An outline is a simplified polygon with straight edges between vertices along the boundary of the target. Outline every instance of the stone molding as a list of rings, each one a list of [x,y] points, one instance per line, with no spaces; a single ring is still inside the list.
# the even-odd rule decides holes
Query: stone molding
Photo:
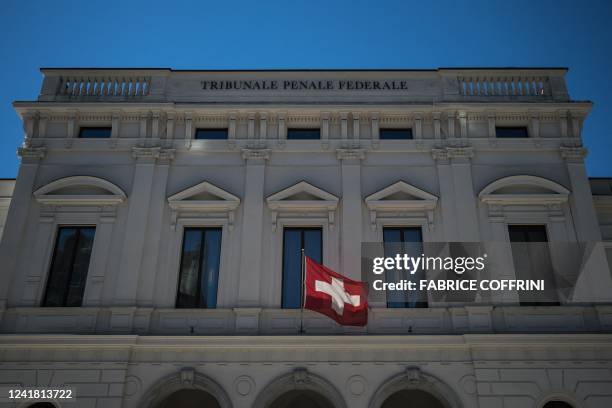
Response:
[[[182,369],[177,373],[172,374],[158,381],[150,387],[148,391],[144,394],[138,407],[145,408],[157,407],[169,396],[175,392],[182,390],[200,390],[210,394],[216,399],[221,408],[232,408],[231,399],[225,390],[214,380],[196,371],[195,369],[187,367]]]
[[[404,390],[422,390],[434,396],[443,404],[444,408],[460,408],[463,406],[460,401],[454,390],[445,383],[434,376],[424,372],[417,366],[410,366],[405,368],[403,372],[389,379],[385,380],[379,388],[375,392],[368,406],[370,408],[380,408],[389,397],[397,392]]]
[[[260,391],[252,406],[254,408],[267,408],[279,397],[288,392],[296,390],[308,390],[316,393],[324,397],[336,408],[348,408],[341,393],[337,390],[335,386],[325,379],[311,372],[305,368],[298,367],[291,372],[275,379]]]

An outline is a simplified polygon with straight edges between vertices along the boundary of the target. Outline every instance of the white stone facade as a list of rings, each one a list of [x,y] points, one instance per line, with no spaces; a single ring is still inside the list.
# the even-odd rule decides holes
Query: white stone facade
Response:
[[[592,104],[570,100],[562,69],[445,69],[425,71],[210,71],[46,69],[38,100],[13,103],[24,122],[25,141],[19,152],[22,159],[0,247],[0,385],[29,386],[61,385],[77,388],[78,400],[57,406],[159,408],[163,399],[178,389],[202,389],[215,397],[220,407],[272,407],[276,398],[293,389],[316,391],[335,407],[379,407],[397,390],[418,389],[431,393],[447,408],[540,407],[553,400],[584,408],[612,407],[612,293],[609,195],[593,198],[585,169],[581,130]],[[421,226],[424,241],[509,242],[507,224],[545,224],[551,241],[595,243],[592,272],[584,289],[595,303],[576,300],[559,306],[520,306],[516,303],[470,305],[438,304],[426,309],[391,309],[373,304],[367,328],[344,328],[317,314],[281,308],[282,232],[285,226],[319,226],[323,232],[323,263],[348,277],[361,278],[361,242],[381,242],[383,226]],[[175,309],[183,230],[195,226],[222,227],[221,261],[216,309]],[[96,225],[96,232],[82,307],[41,307],[58,225]],[[527,126],[529,138],[496,139],[495,126]],[[79,139],[80,127],[105,126],[113,130],[109,139]],[[195,131],[202,128],[228,128],[228,140],[195,140]],[[288,128],[320,129],[321,140],[287,140]],[[380,140],[380,129],[412,128],[412,140]],[[0,220],[10,192],[9,182],[0,185]],[[0,399],[0,407],[28,407]],[[305,335],[297,335],[302,317]],[[508,253],[508,274],[514,274]]]

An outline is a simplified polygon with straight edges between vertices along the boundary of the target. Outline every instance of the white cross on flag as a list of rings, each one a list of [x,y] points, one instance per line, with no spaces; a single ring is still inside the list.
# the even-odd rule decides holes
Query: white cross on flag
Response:
[[[341,325],[356,326],[365,326],[367,322],[367,286],[365,282],[355,281],[339,274],[323,265],[318,264],[309,257],[305,257],[305,308],[326,315]]]

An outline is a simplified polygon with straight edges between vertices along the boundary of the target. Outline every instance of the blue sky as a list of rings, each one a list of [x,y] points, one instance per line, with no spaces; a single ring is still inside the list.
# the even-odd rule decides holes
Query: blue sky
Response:
[[[612,1],[425,1],[314,1],[161,1],[81,1],[3,0],[0,4],[0,51],[3,56],[0,71],[0,177],[15,177],[19,161],[15,152],[23,137],[20,121],[10,105],[13,100],[32,100],[36,98],[41,82],[39,67],[171,67],[177,69],[324,68],[428,68],[460,66],[569,66],[568,83],[570,93],[575,100],[593,100],[595,106],[584,127],[585,144],[591,148],[587,163],[590,176],[612,176],[612,69]]]

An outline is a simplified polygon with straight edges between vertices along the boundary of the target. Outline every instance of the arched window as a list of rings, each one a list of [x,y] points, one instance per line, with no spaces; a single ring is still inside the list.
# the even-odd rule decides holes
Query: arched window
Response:
[[[573,406],[566,402],[557,400],[553,400],[555,401],[550,401],[546,403],[543,407],[544,408],[573,408]]]

